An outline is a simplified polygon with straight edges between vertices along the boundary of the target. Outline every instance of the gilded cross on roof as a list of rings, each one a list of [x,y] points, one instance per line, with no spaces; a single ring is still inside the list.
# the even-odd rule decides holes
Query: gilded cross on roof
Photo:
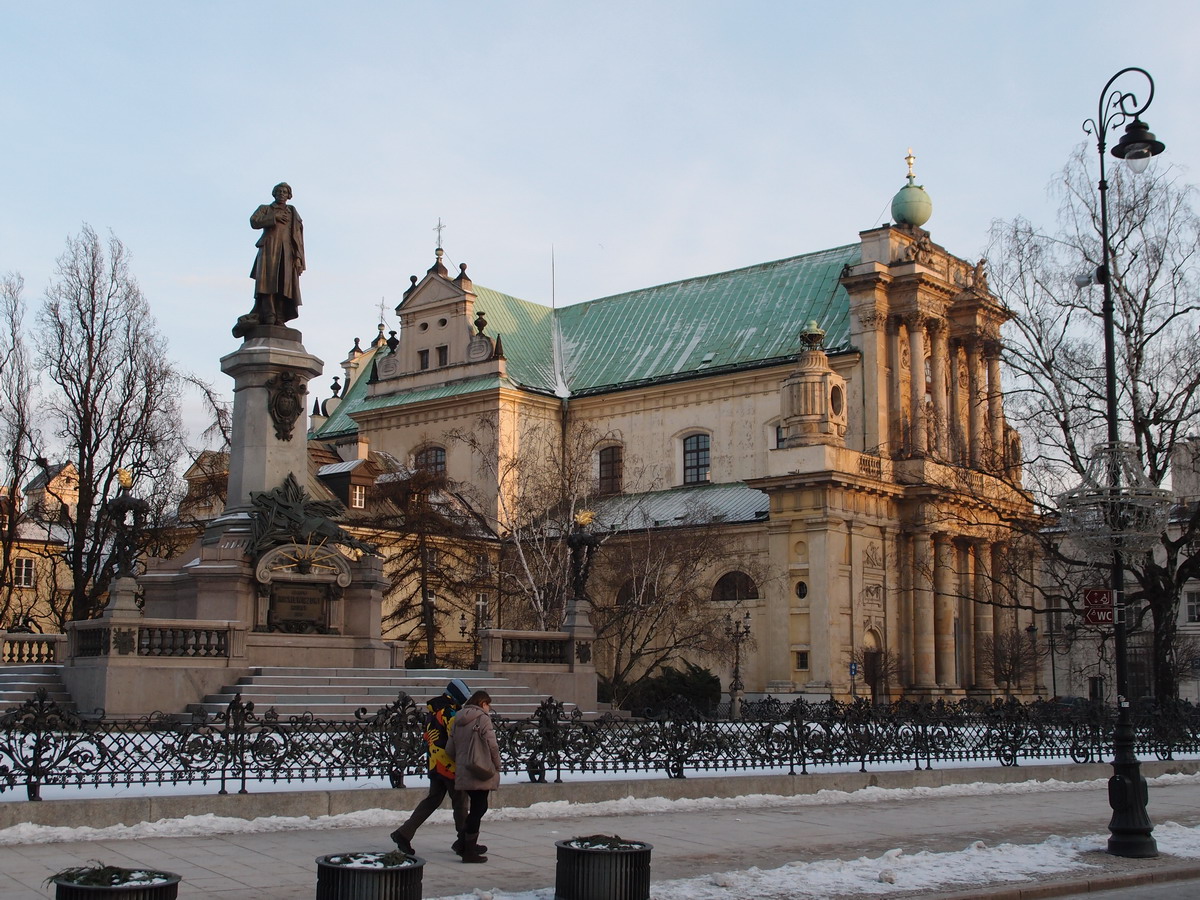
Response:
[[[439,216],[437,224],[433,230],[437,232],[437,242],[436,246],[438,250],[442,248],[442,232],[445,226],[443,224]]]
[[[916,158],[911,147],[908,150],[908,154],[905,158],[908,168],[907,177],[911,182],[915,177],[913,166]]]

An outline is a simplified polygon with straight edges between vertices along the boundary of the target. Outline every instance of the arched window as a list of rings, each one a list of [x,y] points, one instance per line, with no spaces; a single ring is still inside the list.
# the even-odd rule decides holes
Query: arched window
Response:
[[[707,482],[709,478],[710,456],[710,437],[706,434],[699,433],[686,436],[683,441],[683,484],[694,484]]]
[[[444,475],[446,471],[446,452],[444,448],[437,446],[427,446],[414,455],[414,463],[417,468],[432,474]]]
[[[598,492],[603,495],[620,493],[623,489],[623,448],[620,444],[602,448],[599,452],[599,477]]]
[[[755,582],[749,575],[740,571],[731,571],[720,577],[714,586],[711,599],[715,602],[726,602],[739,603],[746,600],[759,599],[759,594]]]

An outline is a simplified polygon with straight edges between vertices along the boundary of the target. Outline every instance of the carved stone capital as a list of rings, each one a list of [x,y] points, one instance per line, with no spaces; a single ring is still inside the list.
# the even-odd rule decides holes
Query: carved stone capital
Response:
[[[857,317],[859,322],[864,328],[871,329],[878,329],[886,323],[888,318],[886,313],[874,308],[868,308],[857,312]]]

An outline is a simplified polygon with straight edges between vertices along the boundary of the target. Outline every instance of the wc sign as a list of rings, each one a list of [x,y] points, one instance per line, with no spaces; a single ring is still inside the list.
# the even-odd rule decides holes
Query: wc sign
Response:
[[[1109,589],[1101,588],[1088,588],[1083,591],[1084,620],[1087,625],[1113,625],[1115,621],[1115,592]]]

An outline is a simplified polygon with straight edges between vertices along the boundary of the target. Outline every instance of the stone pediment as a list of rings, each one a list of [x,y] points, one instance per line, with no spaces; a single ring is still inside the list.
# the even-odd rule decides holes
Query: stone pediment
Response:
[[[437,275],[428,275],[425,279],[414,287],[412,291],[397,307],[397,314],[411,314],[420,310],[463,300],[467,293],[454,284]]]

